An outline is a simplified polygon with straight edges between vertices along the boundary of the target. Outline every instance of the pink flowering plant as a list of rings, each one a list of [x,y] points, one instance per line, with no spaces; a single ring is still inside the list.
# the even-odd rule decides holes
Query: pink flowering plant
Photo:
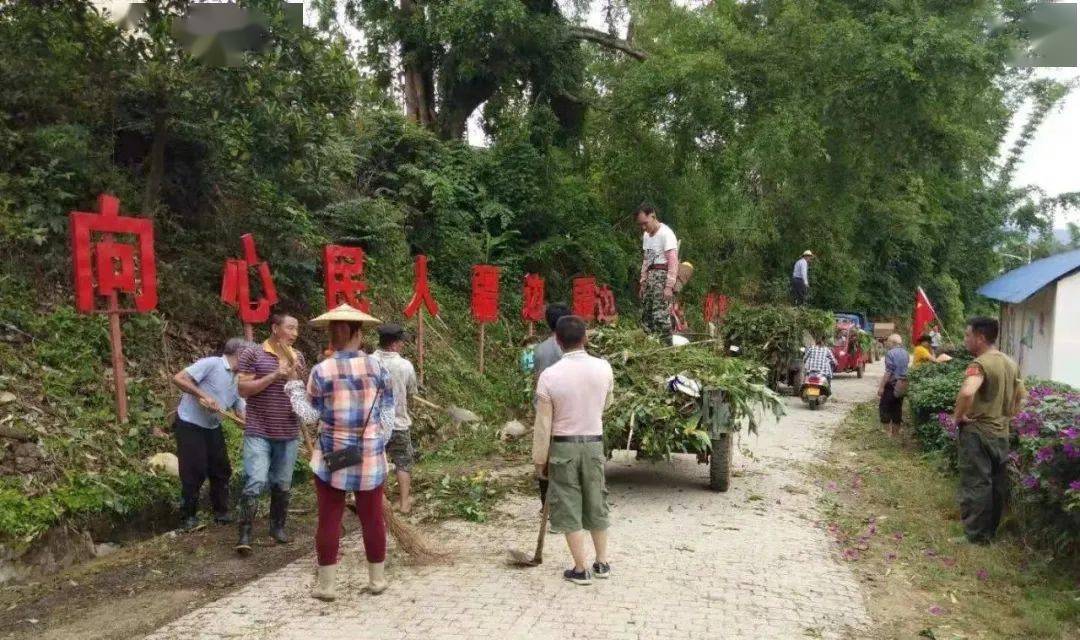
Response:
[[[1073,528],[1080,526],[1080,393],[1062,385],[1038,382],[1031,387],[1027,401],[1012,423],[1012,430],[1015,437],[1014,458],[1020,478],[1020,495],[1024,500],[1049,509],[1051,516],[1068,514],[1065,519],[1070,521]]]
[[[1058,542],[1071,546],[1080,544],[1080,392],[1068,386],[1048,381],[1028,379],[1029,397],[1011,423],[1010,460],[1013,468],[1016,517],[1029,531],[1056,532]],[[913,378],[908,398],[915,424],[914,432],[924,450],[940,457],[954,467],[956,463],[958,428],[952,417],[952,403],[963,375],[954,368],[922,367]]]

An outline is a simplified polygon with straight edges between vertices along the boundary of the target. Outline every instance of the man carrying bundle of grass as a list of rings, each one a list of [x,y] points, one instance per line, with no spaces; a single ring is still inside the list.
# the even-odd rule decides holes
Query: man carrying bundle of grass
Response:
[[[575,564],[564,572],[564,578],[576,584],[590,584],[593,577],[606,578],[611,576],[607,556],[608,507],[605,497],[605,488],[602,414],[611,401],[614,387],[613,371],[609,363],[586,353],[586,324],[578,316],[565,316],[556,324],[556,338],[564,354],[559,361],[544,371],[537,384],[537,413],[534,430],[533,457],[538,477],[549,479],[547,498],[552,529],[564,533]],[[595,551],[595,559],[591,569],[586,563],[585,530],[591,535]]]

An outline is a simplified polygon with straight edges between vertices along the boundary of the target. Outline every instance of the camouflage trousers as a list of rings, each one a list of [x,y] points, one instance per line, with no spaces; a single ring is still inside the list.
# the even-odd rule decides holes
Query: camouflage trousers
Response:
[[[647,272],[642,294],[642,326],[647,333],[668,336],[672,333],[670,310],[671,302],[664,300],[663,293],[666,285],[667,277],[666,271],[658,270],[651,270]]]

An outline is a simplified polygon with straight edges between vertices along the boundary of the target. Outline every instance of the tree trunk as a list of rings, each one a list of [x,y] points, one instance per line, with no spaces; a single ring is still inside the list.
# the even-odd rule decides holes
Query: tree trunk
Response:
[[[468,119],[474,111],[494,94],[498,87],[498,79],[502,73],[497,61],[483,73],[464,78],[459,70],[458,57],[452,49],[445,56],[441,64],[439,76],[441,103],[441,108],[438,113],[438,131],[441,138],[446,140],[463,138],[466,132]]]
[[[153,138],[148,160],[149,164],[143,196],[141,213],[147,217],[152,217],[157,206],[165,170],[165,151],[167,132],[167,113],[164,107],[159,106],[154,112],[153,123]]]
[[[410,38],[401,40],[401,51],[403,70],[404,89],[407,117],[412,121],[432,129],[436,121],[434,105],[434,87],[433,74],[429,64],[430,56],[426,55],[421,45]],[[410,21],[418,14],[417,0],[400,0],[400,8],[403,15]]]

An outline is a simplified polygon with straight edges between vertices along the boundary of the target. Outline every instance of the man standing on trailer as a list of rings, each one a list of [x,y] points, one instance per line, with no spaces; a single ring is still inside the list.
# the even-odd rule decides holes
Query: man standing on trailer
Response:
[[[678,249],[679,244],[675,233],[665,224],[658,219],[655,207],[647,203],[641,203],[635,214],[635,219],[643,234],[643,260],[640,273],[639,290],[642,303],[642,325],[646,332],[665,338],[670,337],[672,331],[671,310],[679,268]]]
[[[796,262],[794,266],[791,282],[792,295],[794,304],[801,306],[806,304],[809,293],[808,269],[810,264],[814,258],[814,255],[808,248]]]

